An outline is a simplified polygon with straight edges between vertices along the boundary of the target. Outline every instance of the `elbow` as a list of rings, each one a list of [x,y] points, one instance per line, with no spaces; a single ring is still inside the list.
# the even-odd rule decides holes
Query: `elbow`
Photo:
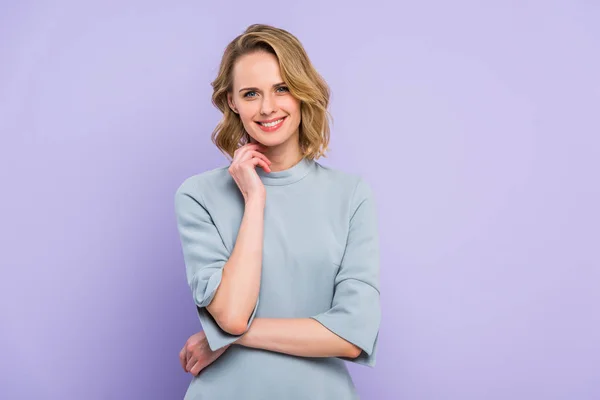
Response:
[[[235,321],[235,322],[228,323],[223,325],[222,327],[224,331],[232,335],[239,336],[245,333],[247,329],[247,324]]]
[[[362,353],[362,349],[359,347],[353,344],[348,342],[348,344],[346,348],[344,356],[351,359],[357,358]]]
[[[237,317],[225,315],[215,319],[217,323],[226,333],[237,336],[241,335],[245,333],[247,329],[247,320]]]
[[[216,303],[214,302],[207,307],[208,312],[210,313],[217,324],[222,330],[229,334],[237,336],[241,335],[246,332],[249,319],[249,317],[240,316],[239,313],[235,313],[222,307],[217,307]]]

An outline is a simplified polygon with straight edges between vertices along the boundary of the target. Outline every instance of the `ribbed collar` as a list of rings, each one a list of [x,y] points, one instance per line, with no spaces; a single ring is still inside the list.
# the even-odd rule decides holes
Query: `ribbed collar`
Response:
[[[267,173],[261,167],[257,167],[256,170],[264,185],[279,186],[292,184],[304,178],[312,169],[315,163],[315,160],[310,160],[305,157],[291,167],[285,170]]]

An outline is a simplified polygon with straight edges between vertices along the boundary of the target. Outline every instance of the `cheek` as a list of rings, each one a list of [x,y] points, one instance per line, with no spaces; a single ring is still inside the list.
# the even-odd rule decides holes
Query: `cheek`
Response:
[[[292,98],[288,99],[287,99],[281,104],[281,108],[285,110],[287,113],[291,114],[295,114],[295,118],[299,118],[300,114],[300,103],[296,100]]]
[[[243,107],[245,108],[240,108],[238,109],[240,118],[244,122],[252,122],[254,118],[255,114],[254,110],[250,107]]]

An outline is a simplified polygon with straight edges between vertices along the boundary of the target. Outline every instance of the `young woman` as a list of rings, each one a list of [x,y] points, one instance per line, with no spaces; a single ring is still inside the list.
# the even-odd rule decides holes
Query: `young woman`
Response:
[[[370,187],[361,177],[323,166],[316,161],[327,150],[330,132],[328,118],[329,88],[313,66],[299,40],[287,31],[266,25],[254,24],[230,43],[224,53],[217,78],[213,83],[213,103],[224,115],[211,138],[218,148],[232,158],[231,165],[191,176],[182,183],[175,195],[175,209],[189,283],[203,330],[189,338],[180,354],[181,367],[194,375],[185,399],[274,399],[278,400],[355,399],[357,395],[344,360],[374,366],[381,315],[379,288],[379,247],[375,201]]]

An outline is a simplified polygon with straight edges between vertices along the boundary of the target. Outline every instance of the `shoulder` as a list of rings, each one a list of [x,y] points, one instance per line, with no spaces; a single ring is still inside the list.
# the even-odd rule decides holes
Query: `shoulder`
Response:
[[[175,192],[175,196],[176,200],[183,196],[191,197],[197,201],[203,204],[203,197],[208,193],[215,192],[215,189],[224,186],[229,185],[232,180],[228,170],[228,166],[224,166],[198,173],[188,177],[181,182]]]
[[[323,176],[331,188],[339,192],[341,192],[353,203],[359,203],[366,199],[372,197],[373,193],[371,185],[367,179],[361,174],[344,171],[340,169],[334,168],[317,163],[318,173]]]

